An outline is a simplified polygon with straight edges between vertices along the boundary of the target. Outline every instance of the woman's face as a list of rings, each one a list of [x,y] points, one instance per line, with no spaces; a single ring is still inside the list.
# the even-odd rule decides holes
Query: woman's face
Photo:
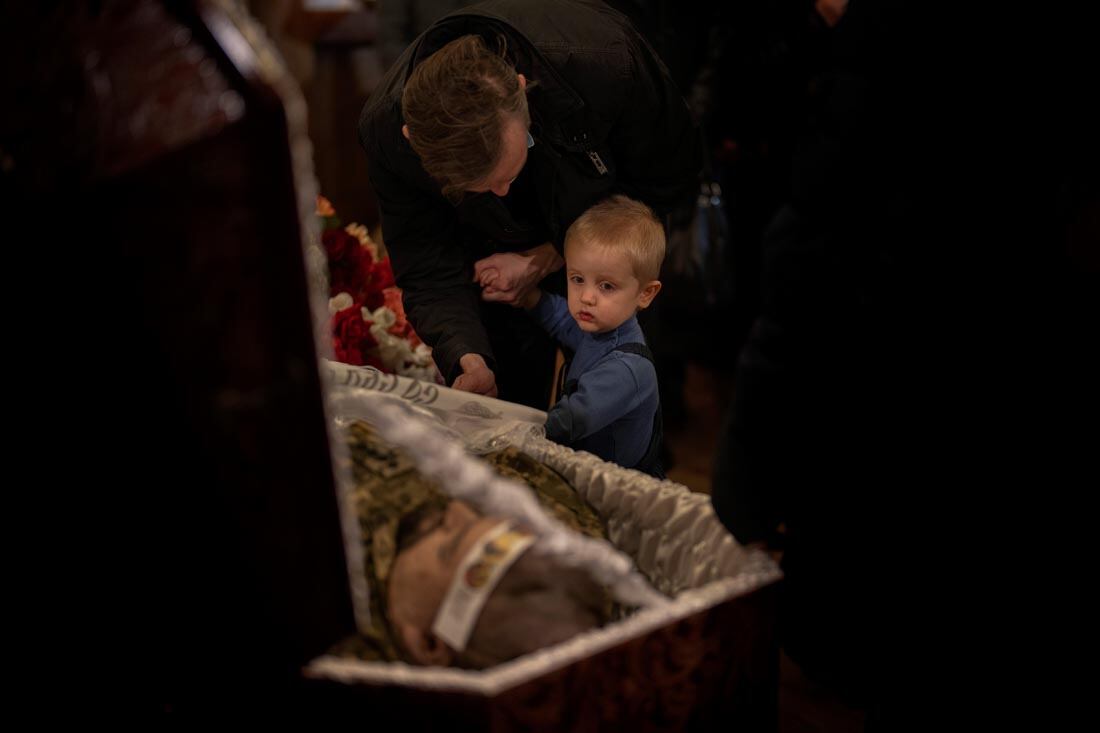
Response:
[[[519,175],[527,162],[528,150],[533,144],[526,122],[518,116],[510,116],[505,119],[501,135],[503,149],[499,160],[490,174],[467,189],[471,193],[491,192],[500,198],[507,195],[511,185]],[[523,74],[517,74],[521,90],[526,88],[526,80]]]
[[[502,132],[502,154],[497,164],[488,176],[472,185],[468,190],[472,193],[491,192],[500,198],[507,195],[511,185],[519,175],[527,161],[529,144],[529,140],[527,127],[521,119],[515,116],[506,118]]]

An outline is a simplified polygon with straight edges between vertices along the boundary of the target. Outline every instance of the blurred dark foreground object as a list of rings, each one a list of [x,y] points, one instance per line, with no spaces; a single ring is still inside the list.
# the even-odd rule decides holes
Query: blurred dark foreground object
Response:
[[[89,671],[87,690],[111,679],[133,680],[96,693],[95,705],[191,712],[222,706],[292,705],[303,665],[339,636],[354,630],[317,368],[303,241],[315,194],[303,106],[257,27],[229,3],[133,1],[25,4],[4,19],[4,98],[22,100],[5,110],[0,135],[4,156],[3,187],[40,231],[55,227],[48,257],[72,282],[36,266],[30,269],[56,317],[88,316],[66,330],[65,346],[49,345],[33,354],[70,375],[56,384],[64,406],[42,410],[43,420],[76,420],[71,449],[43,459],[58,486],[80,487],[67,506],[80,520],[78,547],[64,553],[65,596],[79,598],[80,628],[96,630],[80,657],[113,669]],[[47,252],[25,239],[40,264]]]

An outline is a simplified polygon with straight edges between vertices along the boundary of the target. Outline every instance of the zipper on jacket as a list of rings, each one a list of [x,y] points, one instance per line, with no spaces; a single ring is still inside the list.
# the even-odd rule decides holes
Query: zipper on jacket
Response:
[[[592,150],[588,142],[588,136],[586,132],[583,132],[573,137],[573,142],[580,145],[585,153],[588,157],[599,175],[607,175],[609,171],[602,159],[596,151]]]
[[[586,153],[600,175],[605,175],[609,172],[607,168],[600,157],[599,154],[594,151],[586,150]]]

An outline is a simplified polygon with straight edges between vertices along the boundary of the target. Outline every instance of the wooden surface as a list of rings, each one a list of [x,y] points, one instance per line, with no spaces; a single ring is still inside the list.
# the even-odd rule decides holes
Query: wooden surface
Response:
[[[444,732],[467,730],[512,733],[535,731],[550,733],[617,730],[632,731],[776,731],[778,657],[774,636],[776,585],[771,585],[739,598],[735,598],[490,697],[387,686],[355,685],[315,682],[316,705],[330,714],[368,716],[378,728]]]
[[[81,376],[72,383],[73,404],[43,413],[82,426],[72,434],[85,460],[57,452],[51,456],[51,481],[80,488],[99,513],[80,516],[96,537],[67,561],[91,574],[88,589],[71,590],[66,602],[80,605],[80,626],[111,647],[108,653],[83,652],[88,678],[109,679],[133,706],[147,700],[128,688],[145,685],[156,704],[181,713],[276,703],[296,685],[299,667],[354,629],[314,346],[286,116],[280,99],[247,44],[236,44],[232,62],[211,31],[232,29],[233,21],[214,5],[136,0],[55,11],[47,3],[27,7],[19,25],[4,27],[3,42],[53,60],[27,71],[36,96],[22,98],[12,155],[20,186],[47,205],[39,221],[65,221],[69,267],[81,274],[80,286],[57,301],[71,312],[89,313],[87,342],[68,352],[35,352],[37,359],[81,366]],[[129,669],[124,678],[103,673],[107,661]]]

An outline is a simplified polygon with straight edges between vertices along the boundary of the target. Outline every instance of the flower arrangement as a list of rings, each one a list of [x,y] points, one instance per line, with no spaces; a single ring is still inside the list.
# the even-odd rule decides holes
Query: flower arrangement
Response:
[[[419,339],[405,316],[400,289],[396,287],[389,258],[380,256],[378,248],[364,226],[354,223],[343,226],[330,202],[322,196],[318,196],[316,213],[322,219],[322,242],[327,257],[329,276],[329,312],[336,361],[360,366],[369,365],[382,371],[442,384],[443,380],[431,357],[431,349]]]

